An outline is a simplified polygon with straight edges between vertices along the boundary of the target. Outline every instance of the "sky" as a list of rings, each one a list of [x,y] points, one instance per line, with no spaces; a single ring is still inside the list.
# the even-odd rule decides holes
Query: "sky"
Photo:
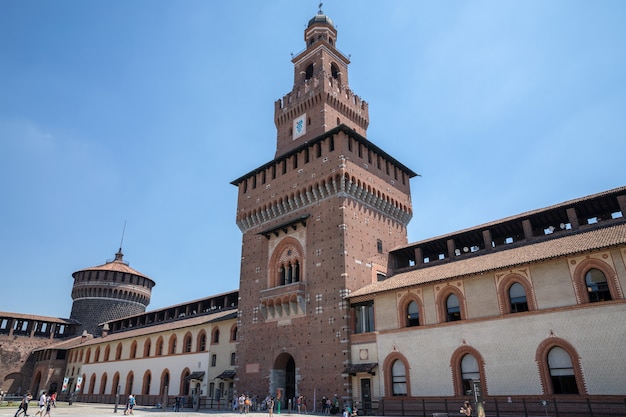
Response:
[[[242,235],[235,223],[237,190],[230,182],[274,158],[277,134],[273,121],[274,102],[290,91],[293,85],[291,54],[305,49],[303,33],[309,19],[318,11],[318,0],[254,0],[204,1],[148,0],[92,2],[63,0],[0,1],[0,311],[69,318],[73,272],[111,261],[120,246],[131,267],[156,281],[148,311],[238,289]],[[369,103],[368,139],[420,175],[412,180],[413,218],[407,230],[410,243],[626,185],[626,2],[619,0],[506,0],[389,1],[327,0],[321,7],[338,28],[337,48],[350,57],[350,88]]]

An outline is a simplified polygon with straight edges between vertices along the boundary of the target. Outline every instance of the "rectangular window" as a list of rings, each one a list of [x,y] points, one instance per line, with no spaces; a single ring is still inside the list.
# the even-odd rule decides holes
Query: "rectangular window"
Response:
[[[217,354],[212,354],[211,359],[211,367],[215,367],[216,365],[217,360],[216,355]]]
[[[374,305],[373,301],[368,301],[370,302],[360,303],[355,305],[352,309],[354,314],[355,322],[355,328],[354,330],[356,334],[362,333],[371,332],[375,330],[374,325]]]

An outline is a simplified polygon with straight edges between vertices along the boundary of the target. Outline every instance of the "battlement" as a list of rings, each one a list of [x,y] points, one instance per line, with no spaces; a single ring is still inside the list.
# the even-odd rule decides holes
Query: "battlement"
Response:
[[[278,118],[280,112],[284,113],[294,106],[300,103],[302,99],[308,96],[312,96],[323,92],[328,93],[353,107],[356,110],[363,112],[368,112],[368,103],[362,99],[350,89],[348,85],[344,85],[327,73],[322,73],[318,75],[294,85],[293,90],[275,102],[275,107],[276,117]]]

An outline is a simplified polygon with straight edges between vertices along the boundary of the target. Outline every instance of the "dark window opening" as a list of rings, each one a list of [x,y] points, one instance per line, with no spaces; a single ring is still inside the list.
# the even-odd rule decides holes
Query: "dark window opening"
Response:
[[[457,321],[461,320],[460,309],[460,305],[458,297],[454,294],[452,294],[447,297],[446,302],[446,321],[448,322]]]
[[[357,304],[353,307],[353,311],[355,320],[355,333],[363,333],[370,332],[374,331],[374,305],[373,301]]]
[[[509,295],[511,307],[511,313],[529,311],[528,306],[526,294],[524,287],[519,283],[515,282],[509,289]]]
[[[550,372],[550,376],[553,387],[554,394],[578,394],[578,390],[570,356],[562,347],[553,347],[548,354],[548,365]]]
[[[597,269],[593,268],[588,271],[585,276],[585,280],[587,291],[589,297],[589,301],[593,303],[594,302],[608,301],[612,299],[609,287],[605,276],[603,272]]]
[[[407,307],[407,319],[406,326],[408,327],[419,326],[419,309],[417,304],[415,301],[411,301]]]
[[[308,80],[312,78],[313,76],[313,64],[309,64],[311,65],[308,65],[305,71],[305,80]]]

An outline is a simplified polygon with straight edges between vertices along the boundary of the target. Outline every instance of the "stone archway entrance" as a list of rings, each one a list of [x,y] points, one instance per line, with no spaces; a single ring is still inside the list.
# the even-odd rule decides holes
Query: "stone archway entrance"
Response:
[[[293,400],[295,398],[297,390],[296,381],[296,367],[294,358],[289,353],[281,353],[276,359],[271,373],[270,386],[270,392],[276,394],[276,398],[280,397],[281,409],[286,409],[290,399]]]

